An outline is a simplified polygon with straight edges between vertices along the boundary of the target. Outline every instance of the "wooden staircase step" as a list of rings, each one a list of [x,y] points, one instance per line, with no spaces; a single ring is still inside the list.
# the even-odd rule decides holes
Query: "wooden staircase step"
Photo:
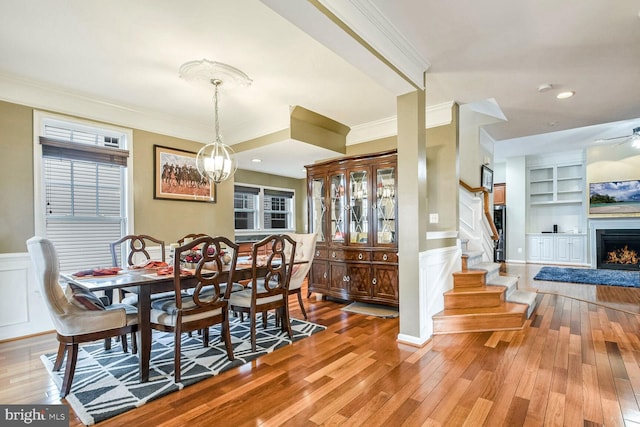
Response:
[[[525,323],[528,305],[506,302],[496,307],[482,307],[468,308],[446,309],[439,313],[433,316],[434,328],[434,334],[474,332],[505,330],[521,330]]]
[[[454,289],[471,288],[475,288],[484,287],[486,284],[485,278],[486,276],[486,271],[480,270],[466,270],[452,273],[453,277],[453,283]]]
[[[479,288],[455,288],[444,293],[444,305],[445,309],[454,309],[480,307],[494,307],[498,306],[505,301],[505,294],[506,288],[502,286],[494,286],[489,285]]]

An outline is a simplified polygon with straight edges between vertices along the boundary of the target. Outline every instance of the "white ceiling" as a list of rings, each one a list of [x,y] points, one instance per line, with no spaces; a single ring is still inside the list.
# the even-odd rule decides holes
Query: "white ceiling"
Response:
[[[220,126],[225,143],[233,144],[288,128],[290,106],[298,105],[354,128],[390,120],[395,116],[396,96],[412,89],[411,85],[316,11],[309,12],[310,2],[283,0],[181,0],[91,1],[77,0],[0,0],[0,99],[117,123],[203,142],[213,139],[212,93],[178,78],[178,68],[185,62],[204,58],[229,64],[244,71],[253,81],[251,87],[222,91],[220,102]],[[560,132],[562,141],[588,143],[595,139],[631,133],[631,128],[640,126],[640,5],[637,0],[551,0],[523,1],[501,0],[444,2],[436,0],[320,0],[359,34],[396,63],[391,51],[372,41],[366,24],[341,14],[345,5],[376,12],[377,28],[395,30],[401,34],[396,47],[412,54],[415,63],[429,64],[426,87],[428,107],[451,101],[467,103],[494,98],[508,120],[487,126],[487,133],[497,142],[496,157],[507,142],[516,154],[521,146],[531,150],[540,141],[554,141],[556,131],[585,127],[574,138],[571,132]],[[259,149],[238,154],[242,167],[290,176],[304,177],[302,165],[336,153],[292,141],[282,141],[272,150]],[[558,90],[574,90],[577,95],[561,102],[554,97]],[[549,91],[538,94],[537,87],[546,82],[555,86]],[[262,163],[250,163],[250,158],[265,156]],[[617,121],[617,126],[594,126]],[[545,134],[531,140],[523,137]]]

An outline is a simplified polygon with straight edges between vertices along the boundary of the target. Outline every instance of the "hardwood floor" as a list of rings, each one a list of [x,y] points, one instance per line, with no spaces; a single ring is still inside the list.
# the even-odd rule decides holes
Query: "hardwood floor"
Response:
[[[344,312],[340,303],[305,299],[310,321],[328,326],[327,330],[226,373],[191,386],[104,422],[100,426],[132,425],[139,426],[242,426],[263,425],[314,426],[318,425],[415,426],[501,426],[599,426],[640,426],[640,289],[603,287],[532,281],[540,265],[506,265],[506,272],[521,275],[520,286],[544,289],[538,297],[539,307],[521,331],[439,335],[423,349],[397,343],[398,319],[383,319]],[[0,344],[0,403],[59,403],[58,392],[38,358],[42,353],[56,351],[54,334],[40,336]],[[300,317],[297,301],[291,298],[291,309],[293,317]],[[82,425],[72,412],[71,426]]]

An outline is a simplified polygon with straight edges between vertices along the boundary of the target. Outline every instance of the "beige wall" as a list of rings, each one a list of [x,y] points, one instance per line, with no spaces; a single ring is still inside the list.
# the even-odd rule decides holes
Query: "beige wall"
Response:
[[[223,235],[233,239],[234,234],[233,217],[233,181],[221,183],[216,186],[216,203],[198,202],[154,199],[154,144],[193,152],[197,152],[202,145],[196,142],[134,129],[133,135],[134,143],[133,157],[134,175],[134,234],[149,234],[168,243],[176,241],[188,233],[203,233],[211,235]]]
[[[427,186],[428,208],[429,214],[436,213],[439,218],[438,223],[428,223],[428,231],[430,232],[458,230],[459,202],[458,128],[458,105],[454,103],[452,114],[452,122],[448,125],[427,129]],[[428,250],[440,247],[456,246],[455,239],[444,239],[440,241],[427,241]]]
[[[33,168],[32,154],[33,150],[33,116],[31,108],[4,102],[0,102],[0,149],[3,154],[0,159],[0,253],[19,252],[26,252],[25,241],[33,235],[34,231]]]
[[[586,175],[585,190],[588,195],[589,187],[589,183],[623,180],[636,180],[640,179],[640,152],[628,143],[595,147],[587,149],[586,154]],[[598,214],[589,216],[592,218],[612,217],[636,217],[640,215],[632,213],[630,214]],[[588,203],[585,207],[588,211]]]
[[[307,206],[306,179],[298,179],[268,174],[245,170],[238,170],[234,177],[236,183],[248,184],[260,186],[266,186],[280,188],[287,188],[295,190],[296,228],[296,232],[301,233],[307,232]]]
[[[134,233],[152,235],[168,242],[173,242],[187,233],[198,232],[230,236],[234,235],[233,214],[233,182],[227,182],[217,186],[217,203],[210,203],[154,199],[153,144],[196,152],[201,145],[197,142],[177,138],[145,131],[134,129],[132,158],[134,171],[133,197],[134,201]],[[26,252],[25,241],[34,234],[33,157],[33,108],[0,101],[0,146],[7,155],[0,157],[0,253]],[[239,170],[234,178],[238,182],[296,189],[296,230],[304,233],[307,229],[306,181],[247,171]],[[396,136],[365,143],[347,146],[347,155],[362,154],[389,150],[397,147]],[[440,145],[444,134],[450,133],[449,126],[427,129],[427,139]],[[454,206],[445,207],[441,201],[437,209],[451,210]],[[431,194],[436,194],[441,190],[429,188]]]
[[[154,199],[153,154],[153,145],[156,144],[196,152],[201,145],[196,142],[133,129],[133,150],[132,154],[134,173],[133,197],[134,201],[134,233],[151,235],[168,242],[173,242],[186,234],[197,232],[233,237],[233,181],[217,185],[217,203],[210,203]],[[0,253],[26,252],[25,241],[34,234],[33,151],[33,108],[0,101],[0,147],[6,155],[0,157]]]

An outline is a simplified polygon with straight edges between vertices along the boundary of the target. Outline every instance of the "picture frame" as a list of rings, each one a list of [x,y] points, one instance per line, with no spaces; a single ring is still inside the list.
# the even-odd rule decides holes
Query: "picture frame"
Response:
[[[209,181],[201,176],[196,167],[196,153],[179,149],[157,145],[154,145],[154,199],[160,199],[216,203],[217,189],[215,183]]]
[[[493,191],[493,170],[488,167],[489,166],[483,165],[482,164],[481,171],[481,184],[482,188],[486,190],[487,192],[492,193]]]

